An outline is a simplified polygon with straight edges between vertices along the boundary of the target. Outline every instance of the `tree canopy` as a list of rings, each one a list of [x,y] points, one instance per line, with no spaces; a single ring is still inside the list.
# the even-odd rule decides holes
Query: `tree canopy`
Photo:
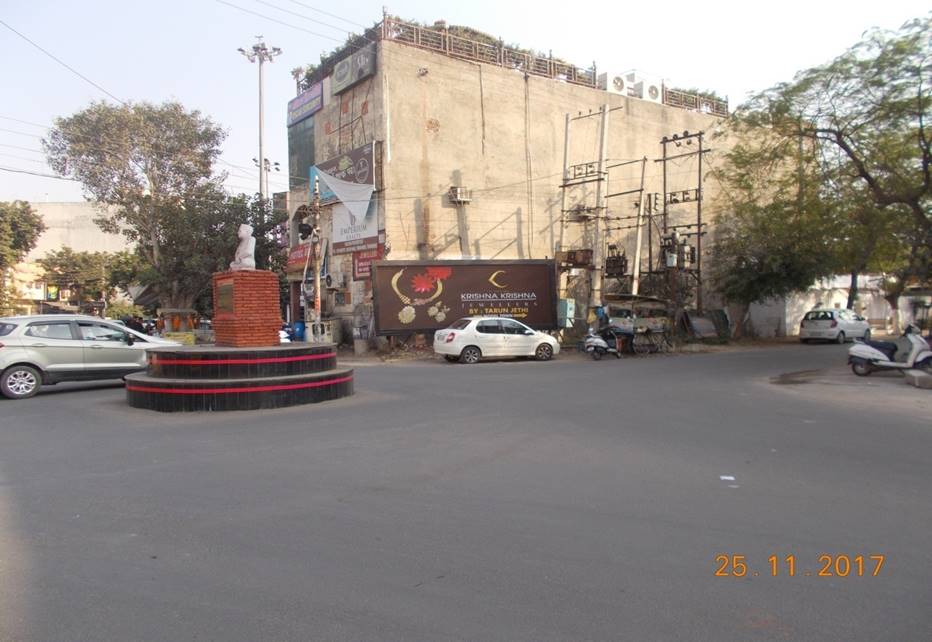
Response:
[[[61,174],[80,180],[88,197],[100,202],[117,206],[114,213],[96,220],[104,231],[123,234],[136,245],[144,263],[137,272],[141,282],[154,287],[164,307],[187,308],[208,287],[211,273],[221,265],[219,257],[230,253],[228,242],[240,221],[232,220],[221,185],[224,175],[214,172],[213,165],[220,153],[220,145],[225,136],[223,130],[197,111],[186,111],[179,103],[114,105],[98,102],[67,118],[58,118],[44,145],[51,167]]]
[[[9,300],[11,293],[7,291],[7,272],[17,263],[23,260],[26,256],[35,246],[40,236],[46,229],[40,215],[33,210],[28,203],[21,201],[0,202],[0,313],[5,314],[9,311]]]
[[[789,141],[803,139],[814,142],[819,151],[823,173],[858,180],[877,211],[892,207],[901,208],[910,215],[912,250],[909,254],[911,277],[928,278],[932,235],[932,154],[929,120],[932,112],[932,20],[931,14],[906,23],[898,31],[872,30],[857,44],[829,63],[798,73],[793,81],[779,84],[755,96],[739,110],[737,122],[746,131],[766,129],[776,140]]]

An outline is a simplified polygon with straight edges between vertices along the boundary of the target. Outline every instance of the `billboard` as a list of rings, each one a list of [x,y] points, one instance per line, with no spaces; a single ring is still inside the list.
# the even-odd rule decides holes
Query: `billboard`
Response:
[[[362,147],[354,149],[346,153],[318,164],[310,168],[309,183],[312,189],[319,171],[324,172],[338,179],[353,183],[375,186],[374,153],[375,143],[370,143]],[[327,204],[338,200],[337,196],[322,179],[319,183],[321,204]]]
[[[336,95],[349,88],[366,78],[373,75],[376,70],[376,50],[375,43],[371,43],[336,63],[331,78],[331,93]]]
[[[487,315],[514,318],[536,329],[555,329],[557,325],[556,263],[552,260],[476,261],[375,261],[371,266],[376,326],[379,335],[429,331],[447,327],[456,319],[467,316]]]
[[[318,82],[313,85],[296,97],[289,101],[287,112],[287,126],[291,126],[309,117],[321,109],[323,105],[322,98],[322,83]]]

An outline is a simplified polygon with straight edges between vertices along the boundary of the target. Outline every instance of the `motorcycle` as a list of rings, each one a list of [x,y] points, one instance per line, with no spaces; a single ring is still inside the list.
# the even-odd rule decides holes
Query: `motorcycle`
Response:
[[[614,326],[610,326],[598,331],[590,327],[585,338],[584,345],[585,351],[595,360],[600,360],[605,354],[614,354],[616,358],[621,358],[622,346],[627,333],[620,328]]]
[[[898,370],[919,369],[932,374],[932,351],[928,342],[923,339],[917,326],[910,324],[906,328],[902,336],[895,342],[856,339],[854,344],[849,350],[848,362],[855,375],[868,376],[875,370],[891,369]]]

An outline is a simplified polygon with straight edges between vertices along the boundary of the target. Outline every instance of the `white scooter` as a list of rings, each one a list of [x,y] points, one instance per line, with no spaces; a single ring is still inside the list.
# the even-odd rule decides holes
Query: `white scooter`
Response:
[[[601,360],[602,356],[606,354],[614,354],[616,358],[621,358],[617,339],[612,328],[606,328],[597,333],[594,329],[590,327],[585,338],[584,345],[585,351],[595,360]]]
[[[859,376],[868,376],[875,370],[887,369],[906,370],[915,368],[932,373],[932,350],[926,340],[921,337],[919,328],[911,323],[905,330],[903,335],[895,342],[876,341],[870,340],[863,341],[855,340],[855,344],[849,349],[848,361],[854,373]]]

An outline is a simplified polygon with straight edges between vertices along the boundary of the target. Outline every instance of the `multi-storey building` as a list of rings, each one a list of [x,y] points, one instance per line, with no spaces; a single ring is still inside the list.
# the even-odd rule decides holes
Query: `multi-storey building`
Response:
[[[598,223],[599,242],[634,255],[634,220],[641,194],[666,193],[669,227],[694,221],[699,156],[704,157],[707,172],[715,154],[686,154],[697,149],[697,138],[683,139],[683,132],[711,134],[727,115],[727,103],[671,90],[659,80],[633,72],[584,70],[546,56],[535,56],[442,24],[426,29],[388,18],[346,47],[343,55],[310,73],[300,95],[289,104],[289,145],[291,184],[287,206],[292,216],[292,244],[298,245],[297,225],[311,199],[312,176],[343,178],[338,190],[322,179],[322,229],[328,254],[326,271],[332,276],[324,308],[334,315],[347,315],[368,296],[367,262],[387,248],[391,259],[504,259],[553,257],[560,249],[592,248]],[[305,255],[296,247],[292,253],[292,314],[297,318]],[[563,283],[584,307],[590,271],[578,270]],[[601,107],[608,104],[603,181],[591,180],[601,151]],[[659,239],[655,233],[642,236],[644,266],[650,253],[657,264]],[[598,188],[606,198],[601,209],[596,201]],[[668,163],[655,162],[667,149]],[[706,200],[715,186],[704,185]],[[562,189],[565,175],[572,186]]]

